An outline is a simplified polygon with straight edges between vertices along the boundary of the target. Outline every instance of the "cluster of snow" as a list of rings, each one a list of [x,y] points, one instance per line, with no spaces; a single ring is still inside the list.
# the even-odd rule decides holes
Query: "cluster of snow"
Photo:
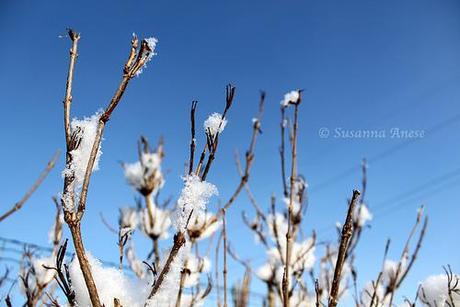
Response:
[[[155,37],[151,37],[149,38],[145,38],[144,41],[146,42],[149,49],[149,51],[146,58],[145,59],[143,67],[142,67],[136,72],[136,76],[138,76],[142,73],[144,68],[147,67],[147,63],[151,60],[153,56],[157,55],[157,53],[155,51],[158,41]],[[134,32],[133,35],[134,36],[135,36]]]
[[[145,278],[146,274],[146,267],[144,263],[138,259],[133,246],[131,243],[127,248],[125,254],[126,254],[126,258],[129,265],[129,266],[136,275],[137,277],[142,278],[140,279]]]
[[[69,153],[71,157],[71,162],[67,164],[62,173],[62,177],[74,177],[74,180],[67,190],[62,196],[64,206],[67,211],[73,211],[74,199],[71,198],[75,189],[80,189],[83,183],[86,171],[94,142],[97,134],[99,119],[101,115],[100,110],[90,117],[86,117],[82,120],[74,119],[71,122],[71,132],[77,141],[78,146]],[[98,170],[99,166],[99,160],[102,153],[100,143],[99,146],[94,163],[92,171]],[[78,196],[79,191],[76,191]]]
[[[399,281],[402,277],[403,273],[406,269],[408,264],[408,255],[405,253],[400,261],[386,260],[384,264],[382,272],[382,276],[377,284],[375,281],[369,281],[365,286],[361,293],[361,299],[364,306],[369,306],[374,296],[374,300],[373,302],[374,306],[383,307],[388,306],[390,298],[389,295],[385,296],[385,289],[387,289],[391,283],[395,281]]]
[[[174,306],[177,296],[179,288],[181,273],[185,261],[190,253],[190,244],[188,241],[179,251],[174,260],[171,264],[170,270],[163,281],[158,291],[155,295],[145,303],[145,307],[161,307]]]
[[[148,61],[155,55],[156,55],[155,51],[157,43],[158,43],[158,39],[157,39],[154,37],[151,37],[144,39],[147,43],[148,46],[150,50],[150,53],[148,57]]]
[[[284,265],[286,258],[286,249],[287,247],[286,234],[288,227],[288,222],[284,215],[277,213],[268,215],[267,219],[269,230],[269,234],[272,241],[276,247],[273,247],[267,250],[267,262],[256,270],[256,275],[262,280],[267,281],[272,279],[277,283],[281,282],[284,270]],[[310,271],[313,267],[316,259],[314,254],[315,250],[314,240],[312,238],[308,238],[300,242],[293,242],[290,265],[291,271],[293,272],[305,270],[306,271]]]
[[[307,183],[301,178],[300,177],[294,182],[293,191],[293,201],[292,206],[293,204],[292,212],[294,216],[297,216],[302,208],[302,202],[306,188],[308,187]],[[290,197],[288,196],[283,198],[284,203],[285,203],[287,208],[289,208],[290,202]]]
[[[440,275],[434,275],[427,278],[422,282],[420,287],[419,292],[420,301],[426,306],[436,306],[441,307],[454,306],[458,306],[460,303],[460,296],[459,292],[460,286],[458,283],[456,288],[457,292],[451,291],[452,300],[449,296],[449,282],[448,277],[445,273]],[[451,290],[453,290],[452,288],[460,278],[460,275],[452,275],[453,281],[451,285]]]
[[[398,282],[401,277],[402,277],[403,273],[407,267],[408,263],[408,255],[409,254],[405,253],[400,261],[398,262],[391,260],[386,260],[384,264],[383,271],[382,280],[384,284],[388,285],[392,280],[397,279]]]
[[[222,223],[221,221],[210,223],[215,217],[211,212],[205,212],[205,214],[201,214],[194,217],[189,223],[187,229],[189,233],[193,233],[200,234],[196,237],[194,239],[199,241],[205,239],[209,237],[216,232]]]
[[[128,207],[124,207],[120,209],[120,219],[119,223],[121,228],[125,227],[129,228],[134,229],[138,226],[139,222],[139,220],[138,213],[136,208]]]
[[[372,220],[373,216],[365,204],[362,204],[357,207],[356,208],[354,214],[354,219],[357,223],[359,227],[362,227]]]
[[[74,119],[71,122],[71,133],[79,140],[77,148],[70,152],[72,162],[68,165],[67,165],[63,172],[63,177],[67,175],[75,177],[75,187],[79,189],[83,183],[87,166],[97,132],[97,129],[101,112],[98,112],[90,117],[86,117],[82,120]],[[92,172],[98,170],[99,166],[99,160],[102,153],[100,145],[99,147]]]
[[[206,206],[210,198],[215,195],[218,195],[218,190],[213,184],[203,181],[196,175],[192,174],[183,178],[184,182],[184,185],[177,203],[174,225],[178,231],[185,231],[188,219],[192,221],[196,219],[204,219]]]
[[[37,285],[45,285],[49,283],[53,280],[56,273],[54,270],[50,270],[45,268],[44,266],[51,267],[55,267],[55,262],[56,256],[54,253],[47,257],[37,258],[33,258],[31,264],[32,262],[32,266],[34,273],[35,281]]]
[[[152,211],[153,221],[151,221],[149,213],[147,208],[143,208],[139,213],[141,223],[140,224],[141,231],[145,234],[150,237],[155,237],[161,239],[167,239],[169,236],[169,230],[171,226],[170,212],[166,210],[163,210],[154,205],[152,207]]]
[[[190,255],[185,262],[185,267],[187,274],[185,275],[184,286],[187,287],[191,287],[196,285],[199,283],[201,274],[204,273],[209,273],[211,269],[211,264],[210,260],[206,257],[197,257],[194,255]]]
[[[141,157],[141,161],[123,165],[125,178],[132,187],[138,190],[145,188],[148,180],[152,180],[160,183],[156,186],[156,190],[151,192],[156,193],[164,184],[164,180],[163,175],[161,171],[161,158],[159,154],[155,153],[143,153]]]
[[[365,286],[361,293],[361,300],[364,307],[368,307],[372,305],[380,307],[387,306],[389,305],[390,296],[384,297],[385,291],[385,289],[382,283],[375,284],[375,282],[369,281]]]
[[[204,129],[206,133],[210,132],[211,136],[215,136],[218,132],[219,134],[222,133],[228,121],[224,118],[222,118],[222,115],[218,113],[213,113],[205,120],[204,125]]]
[[[284,95],[284,98],[280,103],[283,107],[287,107],[290,103],[297,103],[300,98],[300,91],[298,90],[294,90],[289,92]]]
[[[106,306],[112,306],[114,298],[118,298],[122,306],[143,307],[152,285],[147,280],[135,279],[129,277],[119,270],[114,268],[109,268],[103,267],[101,263],[88,252],[86,253],[101,302]],[[90,299],[77,257],[76,256],[70,264],[69,269],[72,286],[76,294],[76,299],[78,306],[91,306]]]

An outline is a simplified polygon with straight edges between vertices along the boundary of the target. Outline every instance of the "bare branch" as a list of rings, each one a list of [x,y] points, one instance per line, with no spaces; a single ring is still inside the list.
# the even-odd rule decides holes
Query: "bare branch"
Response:
[[[353,213],[355,209],[356,203],[360,193],[358,190],[354,190],[352,198],[349,207],[346,219],[342,229],[342,235],[338,252],[337,260],[335,266],[334,276],[333,278],[332,285],[329,297],[329,307],[333,307],[337,306],[340,283],[341,278],[342,270],[349,245],[349,241],[352,235],[353,231]]]
[[[51,160],[48,162],[46,167],[42,172],[39,177],[33,185],[25,195],[10,209],[2,215],[0,217],[0,222],[1,222],[15,212],[21,209],[22,207],[30,197],[38,188],[42,183],[47,176],[54,167],[59,156],[60,152],[59,149],[53,156]]]

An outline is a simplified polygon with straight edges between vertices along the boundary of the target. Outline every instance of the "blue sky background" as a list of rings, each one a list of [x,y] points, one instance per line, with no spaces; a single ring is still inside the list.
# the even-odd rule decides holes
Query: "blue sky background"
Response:
[[[309,234],[315,227],[321,240],[335,240],[335,233],[328,228],[344,218],[346,199],[360,183],[359,163],[364,156],[369,159],[369,182],[367,200],[376,217],[356,251],[361,285],[378,274],[386,238],[392,237],[390,259],[399,256],[419,205],[424,203],[430,219],[428,232],[417,262],[400,292],[413,298],[419,281],[428,275],[442,273],[442,265],[450,264],[458,271],[460,262],[457,226],[459,216],[460,154],[459,140],[460,118],[460,2],[451,0],[439,1],[418,0],[406,1],[181,1],[107,1],[74,3],[70,1],[1,1],[0,6],[0,68],[1,211],[7,210],[29,188],[55,150],[64,148],[62,105],[68,61],[69,39],[60,37],[69,26],[82,33],[74,83],[72,116],[90,115],[107,104],[118,84],[133,31],[141,37],[153,35],[159,39],[158,54],[140,77],[132,81],[123,100],[106,129],[100,170],[93,175],[83,227],[86,246],[97,257],[113,261],[117,259],[116,239],[100,222],[99,211],[115,224],[119,206],[133,204],[134,192],[126,184],[118,161],[136,160],[136,140],[141,133],[154,141],[161,136],[165,136],[167,181],[163,196],[177,196],[181,187],[180,175],[188,158],[189,128],[189,106],[192,99],[199,100],[197,120],[200,124],[211,112],[223,110],[225,84],[230,82],[237,86],[237,94],[213,169],[208,179],[218,186],[222,202],[229,197],[238,183],[233,157],[234,149],[245,152],[260,88],[267,91],[266,111],[250,184],[260,203],[267,207],[271,192],[282,195],[278,156],[279,136],[279,102],[285,92],[295,88],[305,88],[304,101],[300,109],[299,169],[310,184],[309,210],[303,228]],[[22,210],[0,225],[1,236],[47,245],[47,230],[55,217],[51,197],[62,190],[62,155],[58,165]],[[253,236],[241,223],[241,210],[253,211],[243,193],[228,214],[230,240],[242,257],[250,258],[256,267],[265,260],[262,249],[254,248]],[[387,137],[375,139],[335,138],[335,128],[386,131]],[[388,132],[394,128],[425,131],[424,137],[415,140],[391,138]],[[230,280],[241,278],[242,268],[232,263]],[[323,126],[331,130],[330,138],[320,138],[318,132]],[[147,242],[137,235],[139,251],[148,250]],[[261,292],[263,288],[255,281],[253,290]]]

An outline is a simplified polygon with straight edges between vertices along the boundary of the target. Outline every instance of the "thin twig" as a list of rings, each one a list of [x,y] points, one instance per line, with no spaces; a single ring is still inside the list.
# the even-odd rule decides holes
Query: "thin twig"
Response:
[[[283,307],[289,307],[290,303],[289,302],[290,266],[291,251],[293,242],[293,237],[295,236],[295,232],[293,230],[292,223],[294,200],[295,182],[297,178],[297,140],[298,118],[298,108],[301,101],[301,95],[299,91],[299,96],[298,100],[294,104],[294,124],[292,136],[291,159],[290,193],[289,194],[288,221],[288,227],[286,235],[286,255],[285,264],[282,284],[283,292]]]
[[[197,105],[197,101],[192,101],[190,114],[191,126],[191,134],[190,149],[189,170],[189,175],[191,175],[193,171],[194,161],[194,154],[196,146],[195,131],[195,114]]]
[[[355,209],[356,203],[360,193],[358,190],[354,190],[352,198],[350,202],[346,219],[342,229],[342,235],[338,252],[337,259],[335,266],[335,270],[330,293],[329,298],[329,307],[333,307],[337,306],[342,270],[349,245],[349,241],[352,235],[353,231],[353,213]]]
[[[30,197],[37,189],[42,183],[47,176],[54,167],[59,156],[60,152],[59,149],[53,156],[51,160],[48,162],[46,167],[42,172],[39,177],[25,195],[10,209],[2,215],[0,217],[0,222],[1,222],[9,216],[15,212],[21,209],[22,207]]]
[[[223,274],[224,294],[224,307],[227,307],[227,271],[228,273],[227,266],[227,248],[228,250],[227,243],[226,222],[226,218],[225,211],[222,218],[223,222],[223,226],[222,230],[223,236]]]
[[[240,182],[235,191],[229,199],[225,204],[209,221],[208,226],[218,221],[222,216],[234,202],[241,191],[249,180],[250,171],[254,160],[254,154],[256,143],[257,137],[260,132],[261,119],[263,114],[263,110],[265,99],[265,93],[261,92],[259,105],[259,109],[258,116],[254,122],[253,127],[250,144],[245,156],[246,161],[245,165],[244,172],[240,179]]]
[[[74,184],[75,178],[73,174],[66,174],[64,181],[63,195],[67,195],[66,200],[71,199],[71,203],[64,206],[64,218],[71,232],[75,249],[93,307],[102,307],[84,247],[81,232],[81,221],[85,211],[88,190],[93,169],[99,148],[105,126],[114,110],[119,103],[130,81],[143,66],[153,50],[150,50],[147,41],[143,40],[136,59],[135,58],[138,42],[137,37],[134,36],[131,43],[130,55],[124,67],[122,79],[112,99],[99,119],[96,133],[86,168],[83,183],[81,188],[77,212],[67,208],[74,208]],[[77,32],[69,29],[69,35],[72,42],[72,46],[70,58],[69,70],[66,87],[66,93],[64,103],[64,118],[67,150],[66,155],[66,165],[72,164],[72,157],[71,152],[79,146],[79,142],[74,139],[70,124],[70,112],[72,83],[77,47],[80,36]]]

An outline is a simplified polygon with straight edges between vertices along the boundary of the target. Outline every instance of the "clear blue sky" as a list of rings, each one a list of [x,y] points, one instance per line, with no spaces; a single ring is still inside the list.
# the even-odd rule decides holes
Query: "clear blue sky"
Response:
[[[432,273],[441,273],[441,266],[450,263],[457,272],[460,268],[460,250],[457,232],[460,176],[442,176],[458,169],[460,160],[459,134],[460,124],[460,3],[456,1],[250,1],[106,1],[77,3],[68,1],[1,1],[0,5],[0,72],[1,206],[3,211],[21,197],[56,149],[64,149],[62,105],[68,61],[69,40],[60,37],[68,26],[77,29],[82,35],[74,85],[73,116],[89,115],[107,104],[118,83],[133,31],[142,37],[153,35],[159,39],[158,54],[140,77],[133,80],[120,106],[116,111],[106,130],[100,171],[93,175],[83,226],[86,246],[98,257],[116,261],[115,239],[100,222],[99,211],[115,224],[119,206],[133,204],[133,191],[126,185],[118,162],[135,160],[137,136],[144,134],[154,141],[161,135],[165,136],[167,181],[163,196],[177,196],[181,187],[180,175],[188,156],[189,129],[188,122],[190,100],[198,100],[198,122],[202,122],[209,113],[222,110],[225,86],[229,81],[237,86],[237,95],[212,173],[208,179],[218,186],[223,201],[229,197],[238,181],[233,160],[234,149],[244,152],[249,139],[250,121],[255,113],[259,89],[267,90],[267,107],[250,184],[259,201],[266,206],[272,192],[281,195],[278,154],[279,101],[284,93],[295,88],[306,88],[300,115],[299,168],[311,186],[310,205],[303,231],[326,228],[343,219],[346,199],[360,182],[360,172],[347,170],[359,164],[362,157],[370,158],[368,202],[375,215],[372,227],[363,236],[356,261],[362,281],[376,277],[386,238],[392,237],[390,257],[398,257],[419,205],[423,203],[430,218],[429,230],[418,261],[406,281],[404,294],[413,297],[419,280]],[[54,210],[50,197],[62,189],[61,171],[64,161],[62,155],[58,166],[21,211],[0,225],[0,235],[45,245]],[[252,211],[244,193],[229,213],[230,240],[242,256],[253,259],[255,266],[262,263],[265,255],[253,247],[252,234],[241,225],[240,210]],[[424,137],[413,141],[392,138],[368,139],[334,138],[334,128],[390,131],[392,127],[425,131]],[[330,128],[331,136],[324,140],[317,135],[321,127]],[[321,239],[335,240],[334,232],[318,232]],[[241,269],[235,264],[231,279],[240,278]],[[138,248],[146,250],[146,242],[138,237]],[[409,197],[395,201],[400,194]]]

